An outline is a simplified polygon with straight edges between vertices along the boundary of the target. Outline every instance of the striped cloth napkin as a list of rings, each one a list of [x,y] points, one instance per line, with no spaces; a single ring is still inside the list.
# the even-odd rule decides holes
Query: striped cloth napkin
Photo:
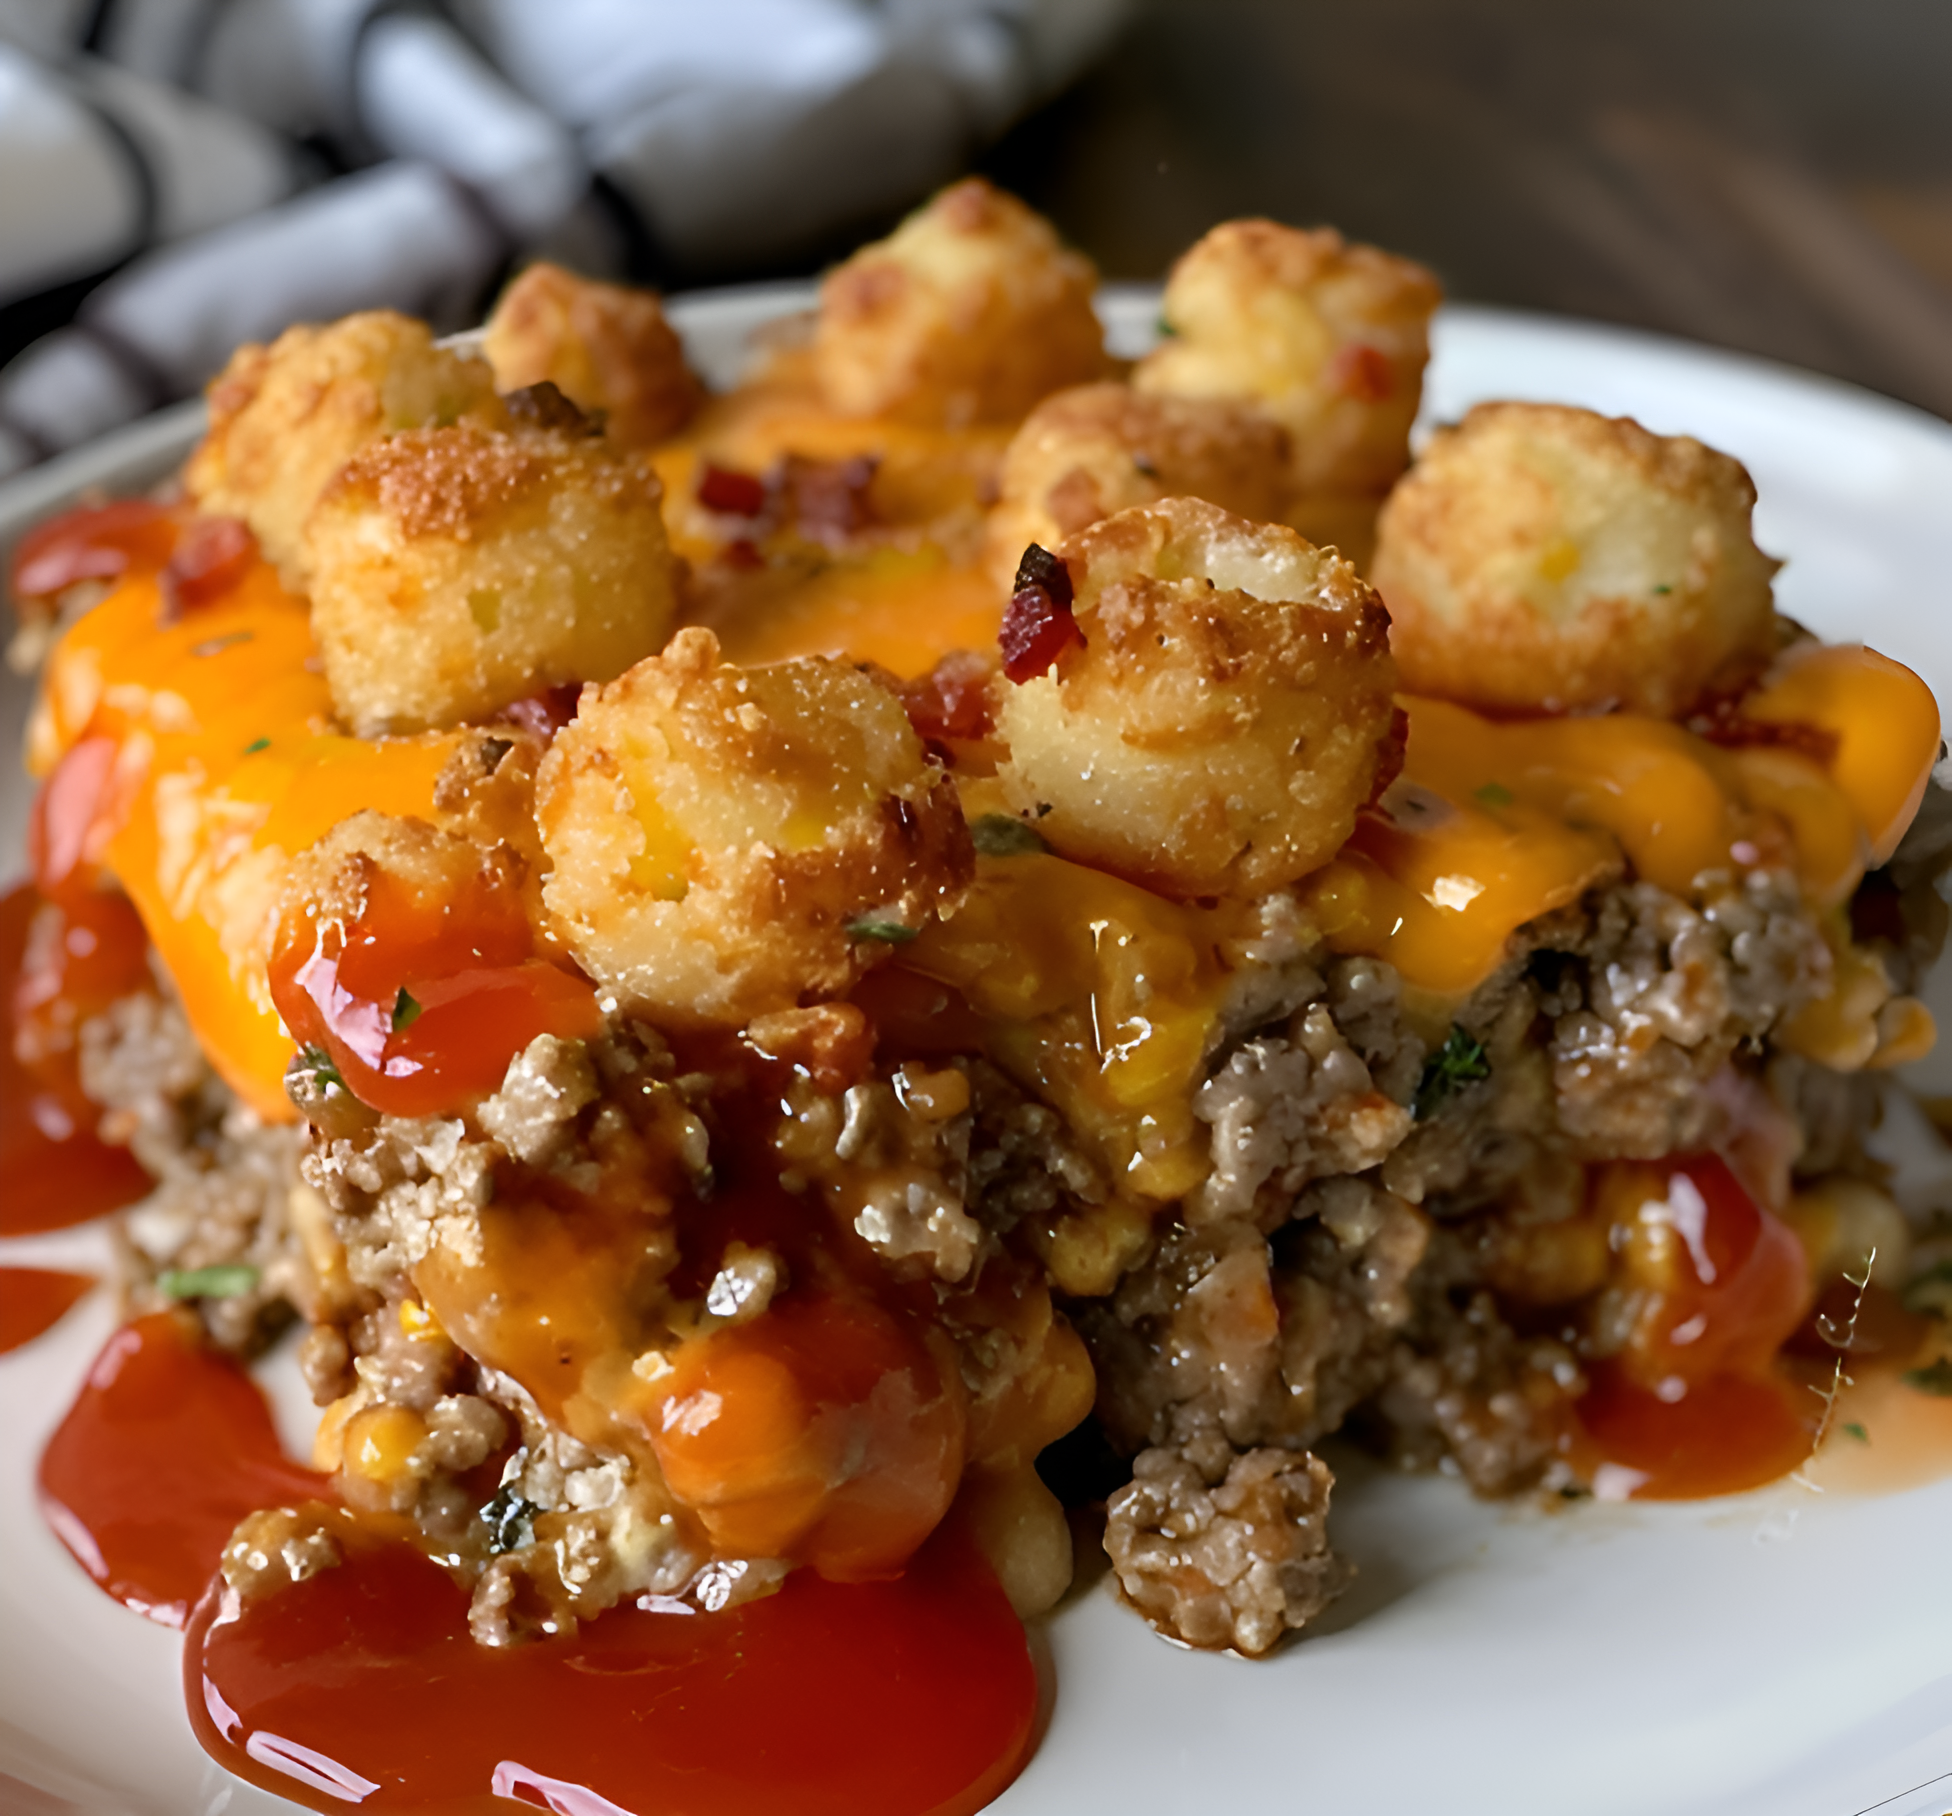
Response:
[[[0,371],[0,477],[196,390],[243,339],[267,339],[291,323],[388,305],[455,327],[477,315],[494,280],[526,257],[549,256],[594,274],[721,275],[810,252],[847,225],[894,211],[953,175],[981,144],[1070,81],[1111,39],[1128,0],[449,0],[441,6],[382,0],[0,0],[0,306],[108,269],[71,324],[41,338]]]

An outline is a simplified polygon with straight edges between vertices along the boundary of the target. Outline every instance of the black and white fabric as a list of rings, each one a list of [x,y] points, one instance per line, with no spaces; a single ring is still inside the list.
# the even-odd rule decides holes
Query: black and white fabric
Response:
[[[240,341],[360,308],[392,305],[456,327],[478,310],[496,277],[523,256],[550,255],[597,275],[629,270],[671,282],[789,260],[850,224],[889,214],[953,175],[981,144],[1069,82],[1111,39],[1128,0],[446,0],[0,0],[0,306],[108,269],[71,324],[41,338],[0,373],[0,477],[198,388]]]

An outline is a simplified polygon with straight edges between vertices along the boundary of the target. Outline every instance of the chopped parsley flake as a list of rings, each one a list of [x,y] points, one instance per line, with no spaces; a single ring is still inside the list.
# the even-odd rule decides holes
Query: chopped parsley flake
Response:
[[[170,1269],[159,1272],[156,1283],[160,1291],[172,1299],[206,1298],[225,1299],[240,1296],[250,1291],[259,1281],[259,1269],[245,1264],[226,1264],[186,1270]]]
[[[1511,791],[1501,784],[1492,781],[1475,790],[1475,797],[1482,805],[1499,810],[1513,805],[1515,798]]]
[[[391,1017],[392,1030],[397,1033],[411,1026],[423,1012],[422,1007],[403,986],[397,994]]]
[[[1952,1397],[1952,1359],[1941,1357],[1926,1366],[1905,1371],[1902,1378],[1906,1384],[1920,1391],[1942,1397]]]
[[[1669,596],[1674,590],[1671,584],[1662,583],[1656,585],[1652,590],[1656,596]]]
[[[972,841],[977,852],[986,856],[999,857],[1040,853],[1048,850],[1047,842],[1030,826],[1010,815],[1002,813],[986,813],[969,823]]]
[[[260,736],[245,747],[243,752],[246,756],[259,753],[269,748],[271,741],[268,736]]]
[[[320,1046],[306,1046],[299,1051],[298,1064],[312,1074],[316,1086],[321,1090],[346,1088],[342,1076],[327,1050]]]
[[[1427,1061],[1412,1104],[1413,1115],[1417,1121],[1427,1120],[1453,1094],[1467,1084],[1485,1079],[1490,1075],[1490,1066],[1482,1044],[1454,1023],[1441,1048]]]
[[[1163,339],[1176,337],[1179,332],[1165,314],[1161,312],[1156,319],[1155,326],[1158,336]]]
[[[847,930],[851,937],[860,941],[877,941],[890,944],[906,944],[917,938],[919,930],[897,921],[869,917],[848,923]]]
[[[1840,1428],[1845,1434],[1860,1443],[1868,1443],[1868,1432],[1862,1423],[1855,1421],[1844,1422]]]

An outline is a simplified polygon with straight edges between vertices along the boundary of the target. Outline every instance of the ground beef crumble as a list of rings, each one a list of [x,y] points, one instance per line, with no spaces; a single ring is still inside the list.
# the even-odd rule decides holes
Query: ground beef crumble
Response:
[[[1124,1595],[1158,1627],[1191,1645],[1260,1654],[1312,1618],[1344,1587],[1351,1572],[1330,1550],[1326,1526],[1332,1477],[1316,1457],[1275,1449],[1211,1453],[1199,1459],[1185,1451],[1147,1449],[1134,1460],[1132,1480],[1110,1498],[1105,1544]]]
[[[1565,1489],[1568,1411],[1633,1311],[1599,1296],[1548,1338],[1515,1329],[1496,1287],[1521,1248],[1535,1270],[1579,1214],[1584,1164],[1709,1146],[1746,1093],[1800,1126],[1799,1177],[1859,1170],[1877,1082],[1769,1046],[1771,1031],[1826,984],[1830,948],[1787,877],[1701,878],[1690,901],[1641,883],[1615,883],[1521,931],[1495,974],[1437,1025],[1378,960],[1327,956],[1285,898],[1264,905],[1193,1112],[1210,1133],[1211,1172],[1177,1212],[1162,1216],[1107,1293],[1060,1302],[1098,1369],[1097,1439],[1132,1461],[1108,1504],[1105,1544],[1124,1595],[1165,1633],[1191,1644],[1259,1654],[1318,1614],[1348,1576],[1327,1542],[1330,1473],[1311,1447],[1345,1427],[1408,1466],[1448,1469],[1484,1495]],[[564,1629],[626,1595],[670,1596],[713,1608],[770,1590],[786,1569],[776,1558],[714,1558],[643,1460],[580,1442],[552,1424],[523,1389],[439,1335],[411,1329],[409,1270],[439,1244],[478,1249],[482,1214],[507,1179],[547,1175],[589,1192],[627,1172],[652,1127],[675,1176],[711,1191],[714,1077],[687,1074],[650,1029],[615,1024],[593,1043],[538,1039],[470,1118],[403,1120],[357,1111],[307,1134],[258,1121],[211,1074],[168,993],[129,998],[82,1030],[83,1076],[111,1138],[128,1142],[159,1185],[124,1221],[135,1304],[160,1303],[160,1273],[236,1263],[256,1270],[250,1290],[197,1304],[216,1341],[250,1354],[297,1308],[310,1323],[300,1360],[319,1403],[411,1411],[421,1436],[385,1496],[476,1582],[471,1624],[488,1645]],[[878,1073],[802,1076],[770,1137],[788,1190],[828,1199],[888,1264],[947,1298],[994,1266],[1036,1266],[1037,1233],[1065,1217],[1118,1211],[1116,1191],[1058,1113],[976,1055]],[[1907,906],[1879,935],[1894,989],[1917,981],[1945,928],[1934,883],[1952,852],[1952,815],[1936,795],[1913,838],[1873,884]],[[241,1532],[227,1571],[295,1577],[332,1561],[330,1520],[292,1514]],[[727,1324],[757,1316],[790,1279],[779,1255],[733,1243],[711,1272],[695,1315]],[[1001,1394],[1022,1358],[1001,1334],[968,1346],[971,1396]],[[1478,1059],[1433,1092],[1428,1067],[1453,1033]],[[810,1016],[842,1065],[845,1015]]]

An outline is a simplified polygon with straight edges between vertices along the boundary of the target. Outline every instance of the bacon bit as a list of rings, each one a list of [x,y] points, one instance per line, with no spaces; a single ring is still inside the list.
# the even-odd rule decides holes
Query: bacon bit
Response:
[[[695,493],[699,503],[706,509],[717,513],[751,518],[763,514],[769,501],[768,488],[762,480],[750,474],[707,461],[704,465],[696,484]]]
[[[547,742],[574,719],[580,698],[581,683],[569,683],[547,689],[503,707],[500,718],[536,735]]]
[[[748,572],[763,568],[766,564],[764,556],[758,547],[751,539],[741,537],[725,544],[718,554],[717,559],[720,564],[729,569]]]
[[[1810,724],[1768,722],[1751,719],[1743,715],[1739,696],[1725,696],[1714,700],[1687,721],[1687,729],[1711,743],[1727,748],[1765,747],[1788,748],[1827,767],[1835,756],[1839,741],[1835,733]]]
[[[1339,349],[1330,361],[1329,376],[1331,387],[1343,395],[1360,402],[1375,403],[1389,398],[1396,388],[1394,374],[1387,356],[1372,346],[1351,344]]]
[[[73,510],[37,527],[22,538],[15,553],[10,580],[13,597],[22,602],[48,601],[83,580],[114,580],[135,563],[158,566],[167,560],[176,538],[176,519],[170,510],[149,500],[132,499]]]
[[[996,671],[988,659],[972,651],[951,651],[928,674],[914,680],[896,680],[893,685],[917,734],[927,741],[973,741],[988,737],[995,727],[990,689]]]
[[[160,576],[163,623],[175,622],[187,612],[209,603],[231,590],[242,578],[259,554],[254,536],[242,522],[230,517],[200,516],[190,520]]]
[[[876,521],[869,493],[879,462],[876,456],[860,455],[840,460],[816,460],[789,453],[779,467],[778,486],[787,499],[795,526],[814,539],[828,543],[851,537]]]
[[[1013,594],[1005,613],[999,636],[1005,676],[1016,685],[1048,672],[1071,646],[1084,647],[1085,639],[1072,612],[1074,593],[1069,573],[1062,560],[1034,543],[1026,549],[1018,570]]]

